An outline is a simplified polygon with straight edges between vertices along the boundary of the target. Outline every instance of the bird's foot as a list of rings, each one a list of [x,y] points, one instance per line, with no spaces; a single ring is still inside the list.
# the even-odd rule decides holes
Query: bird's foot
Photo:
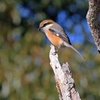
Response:
[[[56,55],[58,52],[58,50],[54,50],[56,51],[52,53],[54,54],[52,55]]]

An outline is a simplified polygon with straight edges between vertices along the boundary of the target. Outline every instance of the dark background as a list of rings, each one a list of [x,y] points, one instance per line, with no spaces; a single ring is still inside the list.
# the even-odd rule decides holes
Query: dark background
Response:
[[[45,19],[51,19],[55,21],[61,25],[65,30],[69,37],[74,47],[79,51],[85,56],[85,60],[84,60],[77,54],[72,50],[67,48],[59,50],[59,59],[61,63],[68,61],[72,71],[74,79],[75,79],[76,88],[78,91],[80,95],[82,100],[99,100],[100,98],[100,56],[97,51],[94,41],[91,35],[90,30],[87,24],[86,18],[86,14],[88,9],[88,1],[86,0],[0,0],[0,100],[58,100],[58,94],[56,88],[54,79],[54,75],[49,63],[49,49],[50,49],[48,44],[50,44],[48,40],[43,33],[37,30],[40,22]]]

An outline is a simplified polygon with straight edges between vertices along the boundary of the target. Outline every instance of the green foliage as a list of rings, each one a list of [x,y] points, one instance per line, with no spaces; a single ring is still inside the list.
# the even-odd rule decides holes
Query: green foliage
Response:
[[[40,21],[47,18],[50,18],[58,22],[66,29],[70,32],[69,34],[73,43],[76,42],[73,45],[81,50],[86,59],[84,62],[75,52],[70,49],[63,49],[59,51],[59,60],[63,63],[67,61],[69,62],[75,81],[76,87],[79,92],[81,96],[82,100],[98,100],[100,97],[100,90],[99,86],[100,80],[99,82],[100,76],[100,70],[99,66],[100,64],[99,60],[99,56],[96,51],[92,37],[90,33],[86,27],[84,23],[86,13],[87,9],[87,3],[89,3],[84,0],[85,1],[73,0],[1,0],[0,3],[0,100],[58,100],[58,95],[55,84],[53,72],[49,64],[49,48],[47,38],[46,40],[45,35],[37,30]],[[61,20],[60,21],[58,17],[60,12],[66,13],[65,18],[60,18]],[[80,39],[81,35],[83,37]],[[74,34],[74,38],[73,40],[73,36]],[[79,40],[78,38],[79,35]],[[78,40],[80,41],[75,41]]]

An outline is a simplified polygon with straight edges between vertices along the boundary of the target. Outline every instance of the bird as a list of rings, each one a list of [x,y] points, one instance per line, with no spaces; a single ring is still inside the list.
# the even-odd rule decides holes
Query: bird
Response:
[[[59,49],[62,47],[68,47],[72,49],[77,53],[83,58],[85,57],[79,53],[72,45],[68,36],[65,32],[63,28],[57,23],[54,21],[50,19],[46,19],[44,20],[41,22],[40,22],[38,30],[42,31],[44,34],[45,32],[45,34],[49,40],[53,45]]]

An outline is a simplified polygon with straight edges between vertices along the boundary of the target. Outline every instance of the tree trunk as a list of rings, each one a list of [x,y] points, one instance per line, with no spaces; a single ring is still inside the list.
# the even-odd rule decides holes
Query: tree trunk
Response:
[[[91,30],[92,34],[93,37],[96,45],[99,53],[100,53],[100,0],[89,0],[89,9],[86,17]]]

